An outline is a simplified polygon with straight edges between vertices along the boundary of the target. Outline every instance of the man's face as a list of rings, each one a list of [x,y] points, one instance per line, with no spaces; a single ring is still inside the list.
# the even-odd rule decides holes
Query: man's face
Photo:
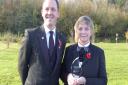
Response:
[[[56,24],[57,20],[57,19],[59,16],[59,14],[56,2],[53,0],[46,0],[43,4],[42,12],[42,16],[44,20],[44,24],[48,27],[52,29]]]

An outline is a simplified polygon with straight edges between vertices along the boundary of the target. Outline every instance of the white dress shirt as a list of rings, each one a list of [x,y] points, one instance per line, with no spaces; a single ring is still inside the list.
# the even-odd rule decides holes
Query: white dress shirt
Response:
[[[45,32],[46,34],[47,46],[49,49],[49,42],[50,32],[48,31],[53,31],[53,34],[54,46],[55,44],[56,32],[56,27],[52,30],[51,30],[46,26],[44,25]]]

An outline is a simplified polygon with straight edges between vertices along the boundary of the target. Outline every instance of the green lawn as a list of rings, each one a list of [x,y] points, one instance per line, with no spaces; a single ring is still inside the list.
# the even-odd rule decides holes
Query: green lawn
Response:
[[[128,85],[128,66],[127,68],[128,64],[128,43],[127,45],[124,43],[120,43],[116,45],[115,43],[99,43],[95,44],[103,48],[105,52],[106,59],[106,63],[108,78],[108,85]],[[9,49],[6,48],[6,44],[5,44],[1,42],[0,43],[0,85],[21,85],[21,84],[18,73],[17,68],[18,53],[19,47],[20,45],[16,43],[11,43],[11,44]]]
[[[0,85],[21,85],[20,81],[18,80],[20,80],[19,77],[17,70],[17,62],[18,58],[17,55],[18,57],[18,53],[19,45],[17,44],[11,43],[10,47],[8,50],[6,45],[7,44],[5,44],[1,42],[0,43]]]

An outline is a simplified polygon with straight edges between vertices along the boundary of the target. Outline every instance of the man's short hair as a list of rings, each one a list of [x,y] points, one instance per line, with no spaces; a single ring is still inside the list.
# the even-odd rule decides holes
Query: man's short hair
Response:
[[[58,11],[59,9],[59,0],[55,0],[55,1],[57,5]],[[43,4],[45,1],[47,0],[43,0]]]

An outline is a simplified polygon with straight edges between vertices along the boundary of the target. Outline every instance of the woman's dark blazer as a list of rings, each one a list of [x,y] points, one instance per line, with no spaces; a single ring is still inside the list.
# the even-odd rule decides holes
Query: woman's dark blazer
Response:
[[[91,60],[90,58],[87,62],[83,63],[83,68],[82,66],[83,72],[82,77],[83,75],[86,79],[86,85],[107,85],[107,77],[105,63],[105,58],[104,51],[100,48],[94,45],[90,44],[89,46],[89,50],[91,54]],[[78,44],[74,44],[69,46],[66,48],[64,59],[62,65],[61,74],[61,78],[65,85],[69,85],[67,83],[67,76],[70,72],[71,74],[71,65],[73,61],[77,56],[78,55],[77,50],[77,48]]]

